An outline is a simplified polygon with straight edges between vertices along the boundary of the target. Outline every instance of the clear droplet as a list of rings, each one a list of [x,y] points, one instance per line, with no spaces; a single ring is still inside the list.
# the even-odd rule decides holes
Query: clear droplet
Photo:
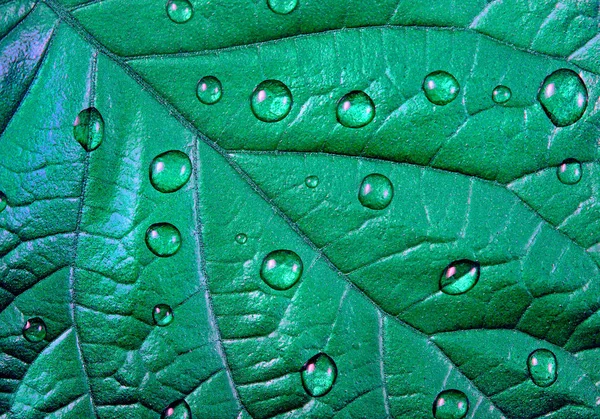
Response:
[[[162,327],[170,325],[174,319],[174,315],[173,311],[169,305],[163,304],[159,304],[154,307],[152,314],[155,324]]]
[[[7,196],[2,192],[0,190],[0,212],[4,211],[6,208],[8,204]]]
[[[480,263],[473,261],[464,259],[453,262],[447,267],[445,269],[440,280],[440,290],[446,294],[455,295],[463,294],[473,288],[478,281],[480,276]]]
[[[192,18],[194,11],[192,4],[187,0],[169,0],[166,4],[166,9],[168,17],[174,22],[179,24],[184,23],[188,21]]]
[[[171,150],[164,153],[160,154],[154,158],[150,166],[149,172],[150,176],[150,181],[154,188],[163,193],[171,193],[177,191],[187,183],[190,178],[192,171],[192,166],[189,157],[183,152],[175,150]]]
[[[453,101],[458,96],[460,89],[460,85],[454,76],[447,72],[443,71],[434,71],[425,77],[422,87],[427,99],[434,104],[443,106]]]
[[[370,174],[364,178],[360,186],[359,191],[358,198],[361,204],[366,207],[375,210],[381,210],[387,207],[393,199],[394,191],[392,183],[386,176],[379,174]]]
[[[275,250],[267,255],[264,259],[260,271],[260,275],[267,285],[277,290],[286,290],[295,285],[302,275],[303,265],[301,258],[295,252],[288,250]]]
[[[493,90],[492,95],[492,99],[495,103],[499,104],[503,104],[507,102],[511,99],[512,94],[511,90],[507,86],[499,85]]]
[[[337,377],[337,367],[333,359],[324,353],[319,353],[308,360],[301,369],[301,376],[303,387],[308,394],[314,397],[320,397],[325,395],[332,389]]]
[[[538,349],[530,354],[527,362],[529,374],[533,382],[540,387],[547,387],[553,384],[557,378],[557,360],[554,353],[546,349]]]
[[[274,12],[278,14],[288,14],[292,12],[296,8],[298,4],[298,0],[267,0],[268,7]]]
[[[189,406],[185,400],[180,400],[170,404],[170,405],[162,411],[161,419],[192,419],[192,415],[191,410]]]
[[[293,102],[292,95],[287,86],[280,81],[276,80],[266,80],[257,85],[252,94],[250,99],[252,113],[260,120],[266,122],[276,122],[281,120],[288,115],[292,107]]]
[[[200,101],[205,104],[209,105],[217,103],[221,99],[222,93],[222,85],[219,79],[213,76],[206,76],[199,80],[197,87],[197,96]]]
[[[375,118],[375,105],[370,97],[365,92],[359,91],[352,91],[341,98],[338,102],[336,112],[337,119],[341,125],[351,128],[358,128],[363,127],[370,123]]]
[[[238,244],[244,244],[246,243],[248,238],[246,234],[242,233],[240,233],[236,235],[235,239]]]
[[[317,187],[319,183],[319,178],[316,176],[312,175],[305,178],[305,185],[310,188],[315,188]]]
[[[98,148],[102,144],[104,133],[104,121],[99,111],[95,108],[91,107],[80,112],[74,122],[73,130],[75,139],[79,142],[86,151],[90,152]]]
[[[27,320],[24,326],[22,331],[24,338],[30,342],[35,343],[39,342],[45,339],[47,333],[46,324],[42,319],[38,317],[34,317]]]
[[[469,402],[467,396],[459,390],[452,389],[442,391],[436,398],[433,405],[433,416],[437,419],[462,419],[466,417],[469,409]]]
[[[565,184],[572,185],[577,183],[581,180],[582,176],[582,166],[580,162],[575,159],[570,158],[563,161],[557,169],[557,174],[558,178],[561,182]]]
[[[587,89],[583,81],[578,74],[571,70],[567,69],[560,69],[547,76],[539,90],[538,99],[548,117],[555,126],[560,127],[571,125],[580,119],[585,112],[588,102],[588,94]]]
[[[151,252],[160,257],[166,257],[174,255],[179,249],[181,245],[181,236],[179,230],[173,225],[166,223],[158,223],[150,226],[146,233],[146,244]]]

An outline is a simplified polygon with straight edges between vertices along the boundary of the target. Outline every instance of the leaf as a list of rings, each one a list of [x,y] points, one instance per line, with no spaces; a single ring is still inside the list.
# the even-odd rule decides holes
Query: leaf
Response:
[[[599,412],[600,316],[598,193],[598,9],[591,3],[484,1],[424,3],[302,0],[290,15],[275,15],[263,1],[193,2],[193,18],[181,25],[168,19],[163,1],[80,0],[0,1],[0,188],[9,204],[0,214],[0,418],[157,418],[171,404],[185,400],[195,418],[302,417],[432,417],[434,400],[443,390],[460,389],[469,400],[468,418],[595,418]],[[590,101],[583,118],[568,127],[554,128],[536,98],[545,76],[560,68],[573,68],[586,84]],[[266,123],[253,116],[248,99],[256,84],[269,79],[282,80],[294,96],[291,111],[281,122]],[[189,182],[170,194],[154,189],[147,173],[155,157],[172,149],[186,152],[193,166]],[[272,289],[259,273],[266,255],[280,248],[296,252],[303,264],[301,279],[287,290]],[[364,90],[377,106],[374,120],[362,129],[350,129],[337,123],[335,107],[340,97],[353,90]],[[300,371],[308,360],[322,351],[332,358],[339,372],[330,393],[312,398],[303,387]],[[481,271],[473,288],[458,296],[440,292],[440,277],[451,262],[476,260]],[[457,99],[442,107],[431,104],[421,89],[425,75],[439,69],[450,72],[461,86]],[[375,172],[386,176],[394,187],[393,199],[378,211],[361,205],[358,195],[364,177]],[[528,357],[536,349],[550,349],[558,361],[557,381],[548,387],[536,386],[528,373]],[[85,124],[79,112],[94,107],[103,120],[103,139],[98,148],[87,152],[74,137],[73,124]],[[179,230],[181,247],[171,256],[151,251],[145,240],[149,227],[167,221]],[[199,78],[214,75],[223,85],[223,97],[212,106],[199,102],[195,92]],[[573,186],[560,183],[555,170],[567,157],[583,162],[583,179]],[[22,336],[25,323],[36,316],[44,321],[48,333],[41,342],[30,342]],[[161,303],[173,309],[173,323],[161,327],[154,323],[153,310]],[[506,105],[493,104],[491,92],[499,83],[510,87],[514,95]]]

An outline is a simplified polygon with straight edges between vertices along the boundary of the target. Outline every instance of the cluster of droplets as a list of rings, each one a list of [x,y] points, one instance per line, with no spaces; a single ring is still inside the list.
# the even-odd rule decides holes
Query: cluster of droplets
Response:
[[[171,21],[177,24],[182,24],[188,22],[194,15],[194,8],[192,4],[189,0],[168,0],[166,4],[166,14]],[[267,0],[267,7],[273,12],[280,15],[287,15],[296,9],[298,5],[298,0]]]

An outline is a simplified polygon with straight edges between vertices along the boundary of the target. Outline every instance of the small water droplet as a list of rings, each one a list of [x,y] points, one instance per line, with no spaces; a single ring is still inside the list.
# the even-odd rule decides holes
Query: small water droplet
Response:
[[[192,18],[194,11],[192,4],[187,0],[169,0],[166,4],[166,9],[168,17],[174,22],[179,24],[184,23],[188,21]]]
[[[571,125],[580,119],[586,110],[588,102],[588,94],[587,89],[583,81],[578,74],[571,70],[567,69],[560,69],[547,76],[540,88],[538,95],[538,99],[545,112],[555,126],[560,127]]]
[[[25,324],[22,331],[24,338],[30,342],[35,343],[39,342],[45,339],[47,333],[46,324],[40,317],[35,317],[28,320]]]
[[[370,97],[365,92],[359,91],[352,91],[342,97],[338,102],[336,112],[337,119],[341,125],[351,128],[358,128],[363,127],[370,123],[375,118],[375,105]]]
[[[280,81],[276,80],[266,80],[257,85],[252,94],[250,100],[252,113],[260,120],[266,122],[276,122],[281,120],[288,115],[292,107],[293,101],[292,95],[287,86]]]
[[[308,394],[314,397],[320,397],[325,395],[332,389],[337,377],[337,367],[333,359],[324,353],[319,353],[308,360],[301,369],[301,376],[303,387]]]
[[[563,161],[557,169],[557,175],[559,180],[563,183],[569,185],[573,185],[577,183],[581,180],[582,176],[582,166],[580,162],[575,159],[570,158]]]
[[[278,14],[288,14],[292,12],[296,8],[298,4],[298,0],[267,0],[268,7],[274,12]]]
[[[464,259],[453,262],[445,268],[440,280],[440,290],[445,293],[451,295],[458,295],[466,292],[473,288],[478,281],[480,276],[480,263],[473,261]]]
[[[160,154],[154,158],[150,166],[149,172],[150,176],[150,181],[154,188],[163,193],[171,193],[177,191],[187,183],[191,175],[192,167],[189,157],[183,152],[175,150],[171,150],[164,153]]]
[[[433,414],[436,419],[461,419],[466,417],[469,409],[469,402],[467,396],[461,391],[453,389],[449,390],[445,390],[438,394],[433,405]]]
[[[386,176],[379,174],[370,174],[364,178],[360,186],[359,191],[358,198],[361,204],[366,207],[375,210],[381,210],[387,207],[393,199],[394,191],[392,183]]]
[[[547,387],[553,384],[557,378],[557,360],[554,353],[546,349],[539,349],[532,352],[529,356],[527,363],[529,374],[533,382],[540,387]]]
[[[499,104],[503,104],[507,102],[511,99],[512,94],[511,90],[507,86],[499,85],[493,90],[492,95],[492,99],[495,103]]]
[[[146,238],[145,238],[147,246],[151,252],[160,257],[166,257],[174,255],[179,249],[181,245],[181,236],[179,230],[173,225],[166,223],[158,223],[150,226],[146,233]]]
[[[235,238],[236,242],[240,244],[245,244],[247,241],[247,235],[243,233],[239,233],[241,234],[237,234]]]
[[[169,305],[163,304],[159,304],[154,307],[152,314],[155,324],[162,327],[170,325],[174,319],[174,315],[173,311]]]
[[[205,104],[209,105],[217,103],[221,99],[222,93],[222,85],[219,79],[213,76],[206,76],[201,78],[197,86],[197,96],[200,101]]]
[[[311,176],[306,177],[305,181],[305,185],[309,188],[315,188],[318,186],[319,182],[319,178],[316,176],[313,175]]]
[[[73,129],[74,137],[82,146],[88,152],[95,150],[101,145],[104,134],[104,121],[99,111],[95,108],[92,107],[81,111],[75,119]]]
[[[260,271],[260,275],[267,285],[277,290],[286,290],[295,285],[302,275],[303,265],[301,258],[295,252],[288,250],[275,250],[267,255],[264,259]]]
[[[422,87],[427,99],[434,104],[443,106],[453,101],[458,96],[460,89],[460,85],[454,76],[447,72],[443,71],[434,71],[425,77]]]
[[[8,204],[7,196],[2,192],[0,190],[0,212],[4,211],[6,208]]]
[[[189,406],[185,400],[180,400],[170,404],[170,405],[162,411],[161,419],[192,419],[192,415],[191,410]]]

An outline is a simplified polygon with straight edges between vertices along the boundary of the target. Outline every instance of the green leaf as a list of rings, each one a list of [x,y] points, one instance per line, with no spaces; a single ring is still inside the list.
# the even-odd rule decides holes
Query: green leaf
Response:
[[[273,13],[266,1],[192,1],[189,21],[170,21],[165,1],[82,0],[0,1],[0,209],[0,390],[0,418],[155,418],[190,411],[193,417],[431,418],[444,390],[459,390],[468,400],[467,418],[594,418],[600,416],[600,228],[598,207],[599,91],[598,7],[591,2],[502,1],[430,2],[303,0],[288,14]],[[573,69],[587,86],[588,103],[583,117],[569,126],[555,127],[538,101],[538,90],[548,75],[560,68]],[[536,349],[550,350],[556,359],[556,381],[544,388],[534,382],[527,363]],[[423,80],[435,70],[437,83],[454,90],[435,106],[423,92]],[[566,159],[581,161],[581,179],[562,182],[557,174]],[[491,92],[499,85],[511,88],[507,103],[494,103]],[[220,92],[197,98],[204,79]],[[305,365],[320,352],[336,364],[321,363]],[[279,80],[263,93],[255,87],[265,80]],[[27,335],[35,317],[46,326]],[[320,369],[305,383],[300,370]],[[363,101],[341,118],[356,96]]]

